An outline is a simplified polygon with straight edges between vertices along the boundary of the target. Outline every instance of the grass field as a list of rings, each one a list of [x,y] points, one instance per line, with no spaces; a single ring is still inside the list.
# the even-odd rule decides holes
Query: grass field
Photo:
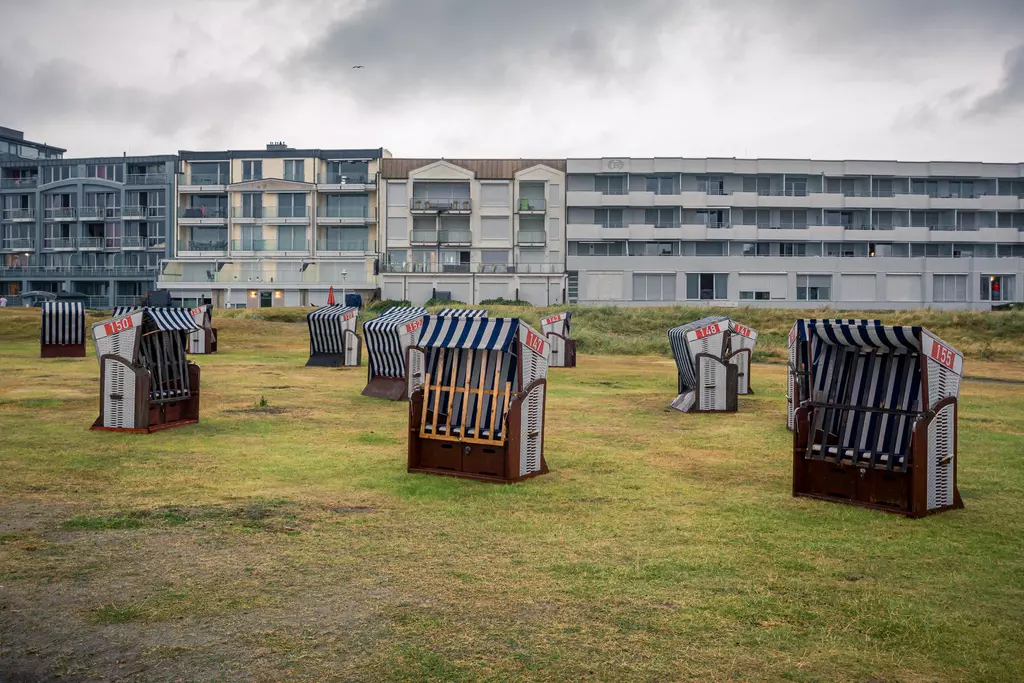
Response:
[[[307,337],[297,313],[274,311],[280,322],[254,319],[248,310],[217,318],[222,354],[202,358],[201,424],[142,436],[87,431],[97,414],[98,372],[95,358],[39,360],[37,311],[0,311],[0,680],[94,680],[99,677],[142,681],[279,680],[616,680],[1021,681],[1024,673],[1024,386],[970,381],[962,389],[959,473],[965,509],[918,521],[790,496],[790,435],[785,428],[785,371],[779,364],[753,367],[754,396],[742,397],[737,415],[686,415],[664,409],[675,394],[674,365],[665,355],[581,356],[579,368],[551,370],[545,450],[551,473],[510,487],[405,473],[406,405],[361,398],[366,369],[305,368]],[[985,336],[993,326],[1020,325],[1020,318],[963,314],[971,328],[938,333],[967,349],[968,374],[1021,379],[1019,341]],[[607,313],[579,314],[581,332],[594,335]],[[655,323],[637,322],[618,337],[644,336]]]

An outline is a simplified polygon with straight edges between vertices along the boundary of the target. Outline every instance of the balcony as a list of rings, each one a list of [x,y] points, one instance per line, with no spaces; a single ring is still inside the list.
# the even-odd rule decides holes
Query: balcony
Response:
[[[410,237],[410,244],[430,244],[434,245],[438,244],[438,231],[434,230],[412,229]]]
[[[226,206],[202,206],[196,207],[178,207],[177,212],[179,223],[188,225],[225,224],[228,216],[228,210]]]
[[[437,198],[415,197],[410,200],[410,211],[415,214],[434,214],[438,213],[459,214],[467,214],[471,213],[471,200],[468,198]]]
[[[164,173],[148,173],[144,174],[127,174],[124,182],[128,185],[162,185],[168,183],[168,174]]]
[[[419,274],[423,273],[432,274],[496,274],[500,275],[513,274],[560,274],[564,272],[563,264],[540,263],[536,264],[524,264],[476,263],[453,263],[449,264],[433,263],[393,263],[383,264],[381,268],[383,273],[404,274]]]
[[[35,251],[35,240],[32,238],[6,238],[0,244],[0,250],[6,251],[27,252]]]
[[[224,240],[203,241],[185,240],[179,241],[178,246],[178,251],[179,255],[186,253],[192,253],[192,255],[226,255],[228,250],[228,242],[225,238]]]
[[[232,241],[232,252],[291,252],[310,253],[310,243],[308,240],[296,243],[292,241],[284,242],[277,240],[253,239],[236,239]]]
[[[317,216],[317,223],[327,225],[363,225],[371,221],[369,215],[369,207],[344,208],[328,207],[318,209]]]
[[[114,266],[76,266],[72,265],[42,266],[35,265],[33,266],[14,266],[0,267],[0,275],[24,277],[36,277],[41,278],[58,277],[99,277],[103,278],[116,277],[155,277],[157,270],[155,266],[124,265]]]
[[[317,242],[317,249],[318,253],[334,252],[365,252],[369,250],[369,243],[368,239],[347,239],[349,240],[326,238],[320,238]]]
[[[75,239],[68,237],[44,237],[43,249],[46,249],[58,251],[70,251],[75,249]]]
[[[88,309],[110,309],[110,298],[106,295],[90,295],[86,297],[85,306]]]
[[[2,220],[14,222],[23,221],[34,221],[35,219],[36,213],[34,208],[30,208],[26,209],[3,209]]]
[[[115,219],[121,216],[121,207],[98,207],[88,206],[78,208],[78,217],[82,220],[94,220]]]
[[[37,187],[38,183],[38,177],[30,177],[28,178],[6,178],[0,179],[0,189],[29,189]]]
[[[546,243],[546,233],[543,231],[529,231],[519,230],[516,235],[516,244],[519,246],[539,246],[543,247]]]
[[[222,192],[226,191],[226,187],[230,182],[228,175],[212,174],[189,174],[179,173],[177,177],[178,179],[178,190],[184,192]]]
[[[44,220],[53,221],[72,221],[77,220],[77,208],[73,207],[64,207],[62,208],[46,208],[44,211]]]
[[[165,218],[167,214],[167,206],[144,206],[134,205],[132,206],[125,206],[122,211],[122,214],[125,219],[138,219]]]
[[[516,207],[516,213],[527,215],[534,214],[542,214],[546,213],[546,200],[533,198],[520,197]]]
[[[166,237],[162,236],[149,236],[127,235],[120,238],[120,248],[134,251],[152,249],[158,249],[162,250],[166,248]],[[112,248],[109,243],[112,238],[108,238],[108,248]]]
[[[78,249],[82,251],[98,251],[104,249],[106,244],[104,237],[80,237],[75,240]]]
[[[468,230],[440,230],[438,234],[440,244],[445,245],[460,245],[467,246],[472,244],[472,233]]]
[[[262,222],[271,221],[275,222],[308,224],[310,214],[308,206],[290,207],[237,207],[232,207],[231,216],[238,222]]]
[[[375,178],[367,174],[353,173],[326,173],[317,175],[318,191],[362,192],[374,189],[376,185]]]

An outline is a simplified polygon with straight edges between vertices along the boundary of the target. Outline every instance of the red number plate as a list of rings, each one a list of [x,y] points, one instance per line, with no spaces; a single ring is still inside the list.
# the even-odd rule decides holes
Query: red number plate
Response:
[[[711,325],[701,328],[696,331],[696,338],[701,339],[716,334],[720,332],[720,323],[716,323]]]
[[[421,327],[423,323],[422,319],[406,324],[405,329],[407,333],[413,332]]]
[[[131,316],[130,316],[108,323],[104,324],[104,330],[107,335],[109,335],[132,328],[133,326],[133,320]]]
[[[955,359],[955,355],[953,351],[947,347],[936,342],[933,342],[931,352],[931,358],[950,369],[954,369]]]
[[[190,315],[194,317],[202,312],[201,308],[197,307],[190,310]]]
[[[788,341],[789,345],[792,345],[796,339],[797,335],[797,329],[794,325],[789,334]]]
[[[734,331],[741,335],[749,338],[752,334],[751,330],[742,325],[733,322]]]
[[[546,342],[542,338],[530,331],[529,330],[524,344],[543,356]]]
[[[563,316],[560,314],[546,318],[543,322],[545,324],[552,324],[562,320]]]

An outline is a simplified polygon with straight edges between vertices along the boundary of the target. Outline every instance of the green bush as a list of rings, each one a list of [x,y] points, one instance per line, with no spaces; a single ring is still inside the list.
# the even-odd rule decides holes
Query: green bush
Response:
[[[425,304],[426,307],[433,307],[435,306],[448,308],[462,306],[467,306],[466,302],[455,300],[442,300],[434,298],[430,298]]]
[[[496,298],[481,301],[479,305],[482,306],[504,306],[527,307],[532,307],[531,303],[527,301],[517,300],[510,300],[500,297]]]

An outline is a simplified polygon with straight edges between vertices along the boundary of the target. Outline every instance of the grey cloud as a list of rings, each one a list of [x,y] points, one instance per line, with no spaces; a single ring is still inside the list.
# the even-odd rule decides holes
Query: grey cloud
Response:
[[[999,86],[993,91],[977,100],[968,111],[969,115],[994,115],[1003,113],[1009,110],[1024,107],[1024,42],[1006,54],[1004,61],[1004,74]]]
[[[646,70],[647,60],[659,50],[658,37],[678,19],[687,4],[681,0],[633,0],[627,4],[614,0],[433,0],[381,0],[365,4],[362,9],[331,21],[322,35],[290,62],[292,73],[311,75],[310,82],[326,76],[358,98],[384,95],[395,98],[434,91],[438,97],[457,97],[470,91],[490,91],[516,84],[558,85],[559,79],[625,80]],[[357,64],[366,66],[364,70],[351,70]]]

